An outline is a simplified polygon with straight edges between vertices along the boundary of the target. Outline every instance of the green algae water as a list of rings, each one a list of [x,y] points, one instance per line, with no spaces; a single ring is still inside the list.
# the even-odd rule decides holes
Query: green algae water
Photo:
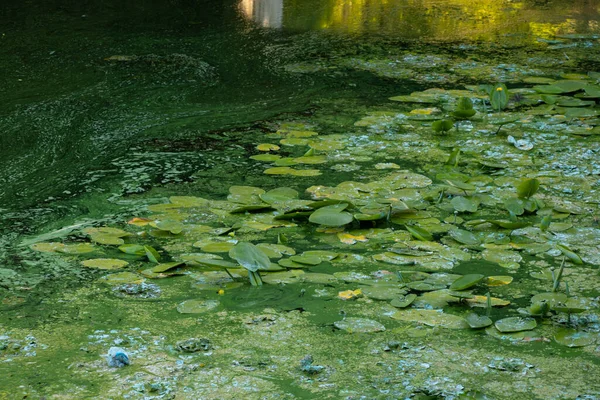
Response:
[[[144,2],[89,1],[5,2],[0,6],[0,232],[0,398],[261,399],[396,399],[400,398],[497,399],[600,399],[599,228],[600,3],[595,1],[343,1],[242,0],[238,1],[176,1]]]

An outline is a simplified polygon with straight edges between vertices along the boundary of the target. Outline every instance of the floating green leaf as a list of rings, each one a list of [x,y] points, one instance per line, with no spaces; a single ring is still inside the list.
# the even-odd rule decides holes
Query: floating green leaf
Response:
[[[518,216],[518,215],[522,215],[525,211],[524,207],[523,206],[523,200],[518,198],[509,198],[504,201],[504,205],[507,210],[511,213]]]
[[[469,212],[473,213],[477,211],[478,204],[471,200],[465,197],[459,196],[455,196],[457,197],[452,198],[451,203],[455,210],[459,212]]]
[[[454,228],[448,232],[450,237],[456,241],[463,244],[470,245],[477,245],[481,244],[481,240],[474,234],[468,231],[458,228]]]
[[[582,347],[594,344],[596,341],[596,335],[592,334],[588,332],[576,330],[575,329],[563,328],[558,331],[554,336],[555,341],[560,344],[569,347]]]
[[[488,317],[483,315],[479,315],[475,313],[469,313],[465,318],[465,319],[469,326],[473,329],[479,329],[487,327],[491,325],[492,325],[493,321]]]
[[[391,299],[390,305],[397,308],[405,308],[409,306],[417,297],[417,295],[413,293],[397,297],[392,300]]]
[[[465,290],[472,287],[476,285],[484,279],[484,275],[480,274],[469,274],[461,277],[454,281],[450,286],[450,290]]]
[[[530,330],[534,329],[537,325],[536,320],[532,318],[510,317],[499,320],[495,322],[495,326],[497,330],[503,333],[509,333]]]
[[[182,266],[186,265],[185,264],[184,262],[172,262],[168,263],[163,263],[159,264],[153,268],[152,267],[152,272],[157,273],[161,273]]]
[[[424,229],[418,226],[414,225],[404,225],[407,230],[415,239],[423,241],[429,241],[433,240],[433,236],[431,233]]]
[[[338,205],[334,205],[322,207],[317,210],[309,216],[309,221],[313,223],[319,224],[325,226],[336,227],[345,225],[353,221],[353,216],[349,212],[341,211],[347,207],[347,203],[342,203],[342,206]]]
[[[129,263],[122,260],[117,259],[103,258],[98,259],[91,259],[82,261],[81,264],[87,267],[99,269],[103,269],[107,270],[118,269],[125,267]]]

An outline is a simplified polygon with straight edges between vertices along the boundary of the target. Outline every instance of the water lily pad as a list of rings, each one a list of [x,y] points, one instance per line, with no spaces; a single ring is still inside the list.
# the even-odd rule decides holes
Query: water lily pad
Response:
[[[171,262],[169,263],[162,263],[152,268],[152,272],[156,273],[160,273],[165,272],[178,267],[184,266],[186,264],[183,262]]]
[[[469,212],[473,213],[477,211],[478,204],[470,199],[461,196],[457,196],[451,199],[451,203],[455,210],[459,212]]]
[[[484,279],[484,275],[478,274],[469,274],[461,277],[454,281],[450,286],[450,290],[465,290],[472,287],[476,285]]]
[[[485,279],[485,283],[489,286],[500,286],[509,284],[513,281],[513,277],[511,276],[489,276]]]
[[[534,329],[537,325],[536,319],[530,318],[514,317],[510,317],[499,320],[495,322],[495,326],[497,330],[503,333],[508,333],[525,331]]]
[[[281,188],[276,188],[269,191],[259,196],[265,203],[271,204],[281,202],[298,198],[299,194],[296,190],[288,187],[279,187]]]
[[[318,257],[323,261],[330,261],[337,258],[340,254],[335,252],[324,250],[312,250],[310,251],[306,251],[302,253],[303,255],[307,256],[311,256]]]
[[[138,274],[130,272],[121,272],[119,273],[111,274],[100,278],[100,282],[101,281],[105,283],[114,285],[119,284],[140,283],[144,281],[144,278]]]
[[[81,264],[87,267],[101,269],[109,270],[114,269],[119,269],[124,267],[130,263],[122,260],[117,259],[103,258],[98,259],[91,259],[82,261]]]
[[[560,303],[564,303],[568,300],[568,296],[566,294],[557,292],[544,292],[546,293],[541,293],[534,295],[531,299],[531,303],[537,303],[542,301],[546,301],[552,308],[555,304]]]
[[[235,245],[235,243],[227,241],[223,241],[221,242],[197,242],[192,245],[195,247],[200,247],[202,251],[210,253],[228,253]]]
[[[266,274],[262,277],[263,282],[269,284],[287,284],[296,283],[300,282],[305,274],[305,272],[296,268],[295,270],[292,270],[280,272],[273,272]]]
[[[263,212],[267,211],[274,210],[270,205],[266,203],[261,203],[263,204],[248,204],[238,207],[237,207],[230,211],[231,214],[234,214],[250,212]]]
[[[312,265],[308,264],[304,264],[295,262],[292,260],[288,258],[284,259],[282,259],[278,261],[279,265],[286,268],[297,269],[309,268]]]
[[[90,240],[98,244],[107,245],[121,245],[125,243],[123,239],[120,237],[114,236],[109,234],[97,233],[96,234],[90,235]]]
[[[273,163],[274,166],[279,167],[290,167],[298,164],[293,158],[289,157],[284,157],[286,158],[281,158],[277,160]],[[286,171],[291,172],[295,170],[291,168],[290,168]]]
[[[299,164],[322,164],[327,162],[327,157],[322,155],[318,156],[305,156],[294,158],[294,161]]]
[[[221,303],[217,300],[187,300],[177,305],[177,312],[184,314],[195,314],[204,313],[212,310],[218,307]]]
[[[385,331],[385,326],[378,322],[373,320],[361,318],[346,318],[343,320],[334,322],[334,326],[339,329],[345,331],[349,333],[369,333],[380,332]]]
[[[40,243],[35,243],[31,245],[30,246],[31,249],[36,251],[45,252],[58,252],[58,251],[63,249],[65,245],[63,243],[57,242],[42,242]]]
[[[273,162],[282,158],[280,155],[272,154],[260,154],[258,155],[254,155],[249,157],[257,161],[269,162]]]
[[[287,166],[283,167],[277,167],[269,168],[264,171],[265,174],[274,175],[284,175],[291,174],[294,170],[290,167]]]
[[[304,282],[319,284],[331,284],[337,282],[338,280],[336,277],[330,274],[320,273],[306,273],[301,276],[301,281]]]
[[[102,234],[115,236],[116,237],[123,237],[133,235],[129,232],[125,231],[121,229],[109,227],[88,227],[90,228],[85,228],[82,232],[88,235]]]
[[[415,239],[423,241],[429,241],[433,240],[433,236],[431,233],[424,229],[418,226],[414,225],[404,225],[407,230]]]
[[[486,296],[476,295],[465,299],[465,301],[469,306],[474,307],[478,307],[483,308],[487,307],[488,301],[488,297]],[[503,307],[509,305],[510,301],[494,297],[490,297],[492,307]]]
[[[552,309],[557,312],[562,312],[566,313],[573,314],[584,312],[588,310],[587,302],[579,299],[569,299],[563,302],[554,302],[551,306]]]
[[[464,318],[437,310],[411,309],[395,311],[391,316],[391,318],[402,321],[413,322],[430,326],[439,326],[450,329],[465,329],[469,327]]]
[[[307,265],[311,265],[312,266],[320,264],[322,261],[320,257],[307,255],[302,254],[304,255],[297,255],[289,257],[290,260],[296,263]]]
[[[391,300],[390,305],[397,308],[405,308],[414,302],[413,301],[417,298],[417,294],[409,294],[397,297]]]
[[[409,282],[407,285],[408,288],[415,291],[424,292],[435,291],[446,288],[446,285],[433,283],[429,283],[424,281],[416,281],[412,282]]]
[[[345,207],[343,207],[336,205],[322,207],[318,209],[309,217],[309,221],[313,223],[319,224],[325,226],[336,227],[345,225],[353,221],[353,216],[349,213],[341,210],[346,208],[348,204],[344,203]]]
[[[75,244],[67,244],[62,247],[60,247],[56,250],[61,253],[77,255],[84,254],[96,251],[98,249],[89,243],[77,243]]]
[[[157,220],[149,224],[152,226],[160,230],[169,232],[176,235],[181,233],[185,227],[184,224],[179,221],[168,219],[162,220]]]
[[[123,245],[120,245],[118,249],[124,253],[134,255],[141,256],[145,255],[146,250],[145,252],[144,246],[135,244],[127,244]]]
[[[555,341],[560,344],[569,347],[582,347],[594,344],[596,341],[597,335],[592,334],[588,332],[575,330],[576,329],[563,328],[558,331],[554,336]]]
[[[468,231],[458,228],[454,228],[448,232],[450,237],[456,241],[463,244],[470,245],[477,245],[481,244],[481,240],[474,234]]]
[[[281,148],[277,145],[268,143],[264,143],[256,146],[256,149],[260,151],[276,151],[280,149]]]
[[[388,285],[377,284],[370,286],[361,288],[362,292],[366,297],[377,300],[389,300],[396,299],[405,294],[407,291],[401,287],[397,285]]]
[[[355,235],[345,232],[338,232],[337,236],[341,243],[348,244],[354,244],[358,242],[366,242],[369,240],[363,235]]]
[[[493,321],[488,317],[483,315],[475,314],[477,313],[469,313],[465,318],[466,322],[468,323],[471,328],[476,329],[484,328],[489,326],[492,325]]]

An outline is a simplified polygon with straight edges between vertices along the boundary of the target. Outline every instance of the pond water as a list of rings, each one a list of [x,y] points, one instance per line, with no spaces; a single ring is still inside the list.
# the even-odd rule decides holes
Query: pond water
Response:
[[[600,1],[520,1],[282,0],[113,2],[48,0],[41,4],[8,0],[0,5],[0,296],[0,398],[262,399],[331,398],[467,398],[600,399],[600,278],[600,228],[598,224],[600,157]]]

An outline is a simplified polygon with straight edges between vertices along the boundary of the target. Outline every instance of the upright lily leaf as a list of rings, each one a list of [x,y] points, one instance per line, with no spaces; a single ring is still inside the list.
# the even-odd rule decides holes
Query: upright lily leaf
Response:
[[[450,155],[448,159],[445,164],[446,165],[452,166],[454,167],[458,166],[459,158],[460,154],[460,150],[459,148],[455,148]]]
[[[239,242],[229,251],[229,256],[234,259],[243,267],[250,271],[255,272],[260,269],[266,270],[270,268],[271,263],[269,258],[262,250],[253,244],[248,242]]]
[[[507,87],[503,84],[498,84],[490,91],[490,101],[492,108],[496,111],[500,111],[504,109],[508,104],[508,91]]]
[[[453,290],[465,290],[476,285],[484,279],[484,275],[480,274],[469,274],[461,277],[457,279],[451,284],[450,289]]]
[[[256,286],[261,286],[263,283],[262,279],[258,271],[259,269],[266,270],[271,270],[271,263],[269,257],[261,250],[256,246],[248,242],[239,242],[229,251],[229,256],[237,261],[240,265],[248,270],[248,274],[251,285]]]
[[[145,245],[147,246],[143,246],[145,251],[145,254],[150,261],[158,264],[161,257],[159,253],[153,248],[153,247]]]
[[[135,244],[127,244],[123,245],[120,245],[118,249],[123,252],[127,254],[142,256],[144,256],[146,253],[144,246]]]
[[[473,116],[477,112],[473,108],[473,104],[471,99],[467,97],[461,97],[458,102],[455,110],[452,115],[458,119],[467,119]]]
[[[450,130],[454,125],[454,120],[444,119],[442,120],[434,121],[431,126],[432,126],[432,130],[435,132],[446,132]]]
[[[527,199],[534,195],[538,190],[541,182],[535,178],[527,179],[521,182],[517,187],[517,193],[519,198],[523,199]]]
[[[575,264],[579,265],[583,265],[583,260],[574,252],[566,246],[564,245],[557,245],[557,247],[569,260]]]
[[[416,226],[405,225],[405,226],[407,230],[412,236],[418,240],[425,241],[429,241],[433,240],[433,237],[431,233],[424,229],[420,227]]]

